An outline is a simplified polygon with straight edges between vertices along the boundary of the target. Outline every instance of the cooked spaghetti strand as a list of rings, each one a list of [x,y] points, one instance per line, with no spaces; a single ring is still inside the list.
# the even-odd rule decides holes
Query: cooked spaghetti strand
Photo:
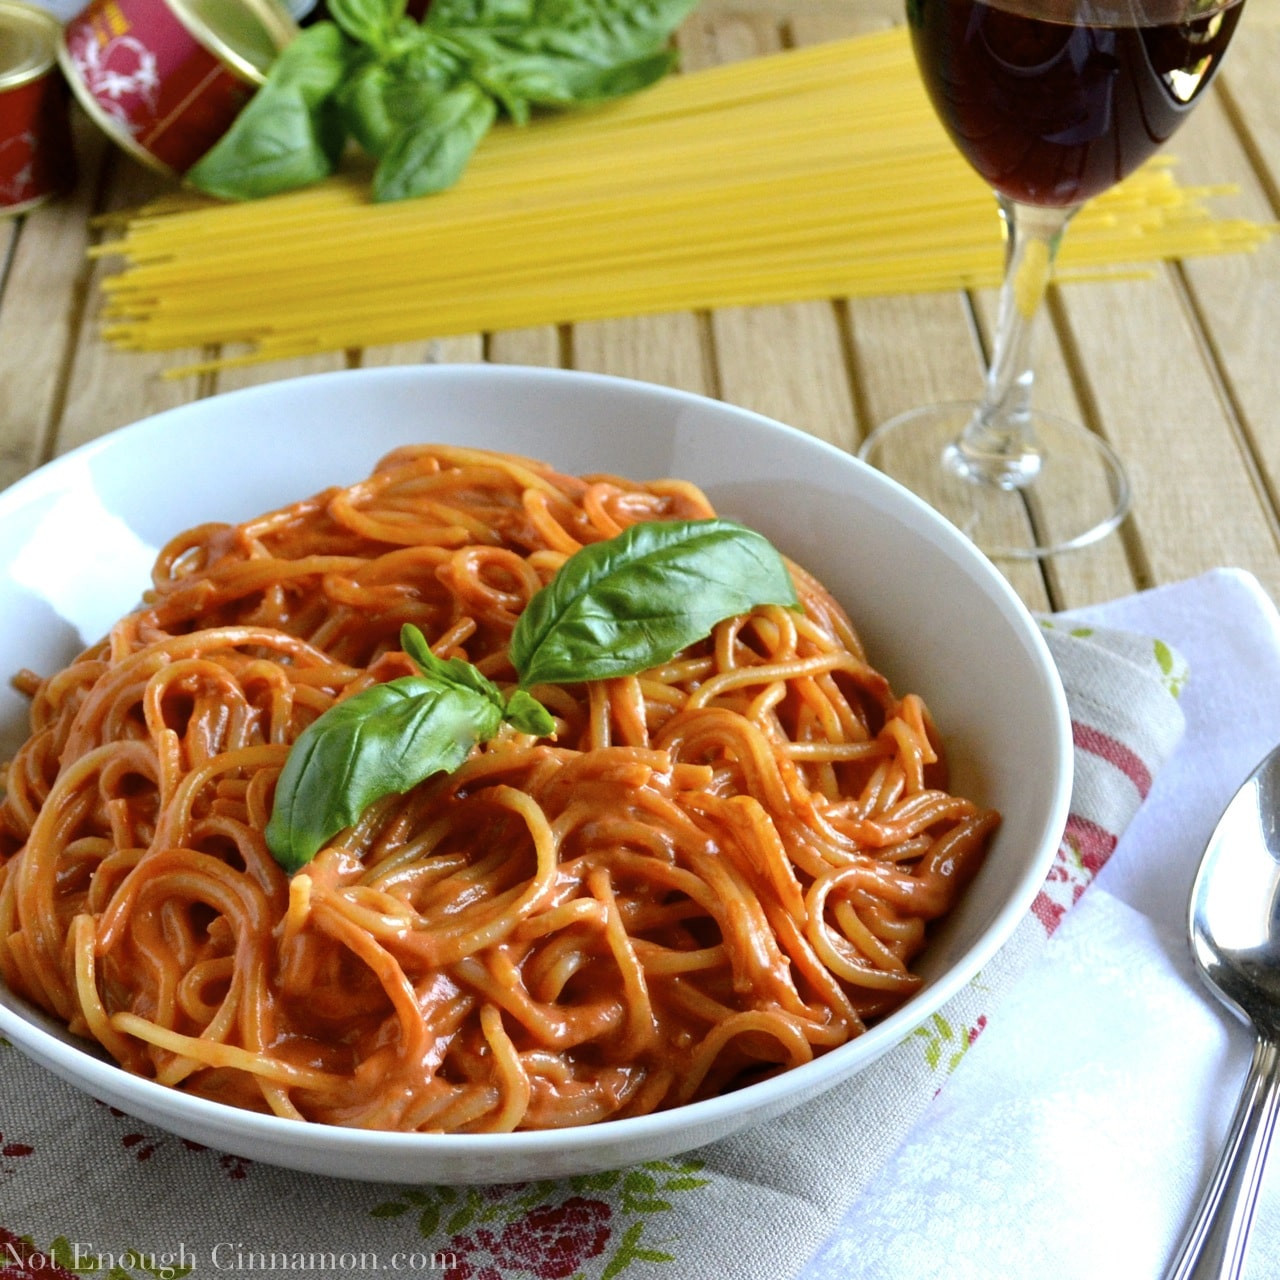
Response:
[[[158,557],[144,603],[59,673],[15,681],[30,697],[31,734],[10,763],[0,817],[0,973],[10,986],[97,1042],[126,1069],[200,1096],[299,1120],[375,1128],[493,1132],[583,1124],[681,1104],[801,1064],[846,1042],[920,986],[914,965],[933,921],[951,909],[980,862],[998,817],[948,789],[941,740],[921,698],[897,694],[870,662],[845,611],[807,572],[793,566],[800,610],[769,606],[723,621],[704,639],[639,675],[537,688],[556,720],[550,739],[504,729],[454,770],[377,801],[290,879],[270,855],[264,832],[289,746],[325,710],[373,684],[414,670],[399,646],[401,624],[414,622],[438,655],[467,659],[499,682],[511,680],[510,635],[529,600],[579,546],[610,538],[634,521],[712,516],[708,499],[686,482],[567,476],[530,459],[437,445],[397,449],[367,478],[238,525],[206,525],[177,535]]]

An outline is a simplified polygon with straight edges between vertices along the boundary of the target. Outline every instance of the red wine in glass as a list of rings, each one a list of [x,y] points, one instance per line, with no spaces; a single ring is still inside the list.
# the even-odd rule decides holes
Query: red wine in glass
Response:
[[[1119,527],[1133,495],[1122,462],[1102,435],[1034,407],[1031,333],[1052,277],[1054,259],[1069,222],[1081,205],[1128,176],[1167,142],[1200,99],[1216,72],[1241,16],[1244,0],[905,0],[916,59],[935,109],[960,152],[995,191],[1005,231],[1006,267],[981,399],[918,407],[882,423],[860,445],[859,456],[912,488],[992,556],[1039,559],[1087,545]]]
[[[907,11],[917,59],[937,113],[961,152],[994,189],[1026,205],[1075,206],[1116,184],[1160,148],[1177,129],[1215,73],[1242,12],[1241,0],[1210,0],[1189,15],[1186,4],[1162,0],[1101,0],[1085,5],[1069,0],[909,0]]]

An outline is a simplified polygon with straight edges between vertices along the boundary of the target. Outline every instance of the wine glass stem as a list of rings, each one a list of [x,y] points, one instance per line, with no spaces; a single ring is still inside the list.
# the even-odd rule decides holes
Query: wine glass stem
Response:
[[[966,477],[1007,489],[1020,488],[1034,481],[1043,460],[1029,417],[1033,378],[1031,340],[1035,319],[1041,310],[1061,237],[1078,206],[1060,207],[1031,206],[997,195],[1006,231],[1006,267],[1000,297],[994,350],[988,369],[981,405],[956,442],[947,451],[946,464]]]

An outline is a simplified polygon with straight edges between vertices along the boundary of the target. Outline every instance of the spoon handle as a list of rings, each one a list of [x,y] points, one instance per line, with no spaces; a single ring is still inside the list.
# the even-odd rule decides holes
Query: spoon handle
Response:
[[[1166,1274],[1166,1280],[1232,1280],[1240,1275],[1265,1158],[1280,1106],[1280,1046],[1268,1036],[1258,1036],[1249,1071],[1216,1168],[1202,1196],[1196,1215],[1185,1235],[1176,1262]]]

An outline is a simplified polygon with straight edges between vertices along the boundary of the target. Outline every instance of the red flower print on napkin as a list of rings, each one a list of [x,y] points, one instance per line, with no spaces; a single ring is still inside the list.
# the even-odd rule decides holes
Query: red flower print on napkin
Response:
[[[253,1162],[247,1158],[228,1153],[214,1151],[203,1144],[186,1138],[178,1139],[171,1135],[155,1129],[144,1132],[134,1131],[124,1133],[120,1138],[122,1148],[134,1156],[140,1163],[148,1161],[159,1152],[177,1145],[184,1150],[214,1158],[230,1180],[241,1180],[247,1177]],[[99,1103],[113,1118],[127,1120],[131,1119],[124,1111],[104,1103]]]
[[[61,1265],[51,1256],[39,1250],[28,1240],[5,1228],[0,1225],[0,1270],[6,1280],[81,1280],[76,1274]]]
[[[35,1154],[35,1148],[30,1144],[0,1133],[0,1184],[8,1181],[15,1173],[18,1167],[17,1161]],[[0,1252],[0,1267],[3,1267],[3,1254]]]
[[[482,1226],[469,1235],[455,1236],[449,1247],[459,1257],[447,1274],[449,1280],[501,1280],[514,1271],[534,1276],[541,1280],[564,1280],[578,1270],[582,1263],[602,1253],[611,1236],[612,1210],[604,1201],[576,1196],[556,1205],[540,1205],[496,1232]],[[477,1264],[476,1255],[487,1256],[489,1260]]]

